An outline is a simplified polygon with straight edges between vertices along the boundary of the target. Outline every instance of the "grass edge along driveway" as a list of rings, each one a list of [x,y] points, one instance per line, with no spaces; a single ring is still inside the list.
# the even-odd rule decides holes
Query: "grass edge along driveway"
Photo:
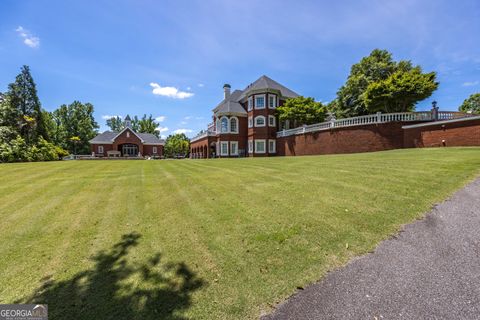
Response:
[[[373,250],[377,244],[397,231],[402,225],[422,216],[433,204],[442,200],[479,174],[480,148],[441,148],[435,149],[418,149],[347,155],[236,159],[162,161],[84,161],[8,164],[0,165],[0,275],[0,303],[25,302],[47,302],[52,319],[118,318],[131,319],[234,319],[256,318],[293,293],[296,288],[318,280],[328,271],[344,264],[351,258]]]

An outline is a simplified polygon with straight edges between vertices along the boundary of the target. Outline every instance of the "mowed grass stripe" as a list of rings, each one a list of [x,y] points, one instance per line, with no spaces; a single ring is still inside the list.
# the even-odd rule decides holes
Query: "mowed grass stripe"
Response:
[[[26,298],[45,275],[51,275],[56,283],[61,280],[68,281],[80,272],[98,267],[90,258],[102,251],[107,252],[125,235],[135,232],[141,236],[137,245],[130,248],[124,259],[127,267],[147,263],[153,254],[160,253],[160,264],[150,269],[163,272],[160,279],[170,279],[174,282],[147,282],[139,272],[128,276],[113,287],[96,286],[94,296],[114,295],[103,308],[87,308],[78,318],[105,318],[119,310],[127,314],[132,310],[143,319],[182,317],[196,319],[236,319],[255,318],[295,291],[296,286],[303,286],[318,279],[329,270],[345,263],[352,257],[372,250],[379,242],[398,230],[401,225],[417,218],[433,204],[440,201],[480,173],[480,148],[452,148],[446,149],[403,150],[365,154],[276,158],[161,161],[77,161],[57,163],[58,169],[38,181],[28,179],[44,168],[43,164],[21,164],[10,166],[21,179],[29,196],[8,189],[8,182],[0,182],[0,190],[10,190],[8,196],[0,194],[0,216],[6,217],[1,227],[8,229],[6,236],[0,235],[0,252],[6,253],[11,262],[0,262],[0,300],[5,303]],[[204,281],[199,288],[188,287],[181,295],[176,295],[181,275],[166,266],[181,263]],[[149,309],[147,304],[131,304],[136,289],[148,294],[142,301],[162,301],[153,292],[162,292],[163,299],[175,296],[179,302],[169,301],[167,309]],[[37,269],[23,256],[23,250],[34,243],[39,253],[33,253]],[[78,308],[67,303],[56,317]],[[38,190],[44,190],[47,196],[40,199]],[[19,208],[17,213],[8,210],[13,206]],[[115,302],[122,297],[128,298],[123,303]],[[122,267],[120,262],[110,272]],[[5,167],[0,167],[0,172],[5,174]],[[80,299],[77,304],[87,303]]]

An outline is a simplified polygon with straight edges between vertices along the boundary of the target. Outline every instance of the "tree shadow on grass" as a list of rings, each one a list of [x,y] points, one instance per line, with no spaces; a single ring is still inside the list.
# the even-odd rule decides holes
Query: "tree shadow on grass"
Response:
[[[56,281],[49,278],[43,279],[45,283],[30,296],[20,300],[15,303],[44,303],[48,304],[50,319],[173,319],[178,320],[185,319],[181,314],[191,306],[191,296],[193,292],[201,288],[205,283],[183,263],[161,263],[161,254],[156,254],[143,263],[129,262],[127,256],[131,248],[137,246],[141,235],[137,233],[131,233],[122,236],[121,240],[108,251],[101,251],[91,258],[96,263],[92,269],[79,272],[70,279],[66,280]]]

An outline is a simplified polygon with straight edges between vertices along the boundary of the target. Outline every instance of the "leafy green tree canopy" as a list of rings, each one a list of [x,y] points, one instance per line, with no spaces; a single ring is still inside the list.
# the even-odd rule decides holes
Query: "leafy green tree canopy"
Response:
[[[159,127],[159,123],[157,123],[151,114],[147,117],[145,113],[140,120],[137,115],[133,117],[131,121],[131,126],[134,131],[142,133],[149,133],[154,134],[158,137],[160,132],[156,129]],[[111,118],[106,121],[107,126],[113,131],[117,131],[118,132],[124,129],[125,123],[123,119],[119,115]]]
[[[465,99],[461,106],[459,107],[459,111],[466,112],[470,112],[478,114],[480,114],[480,93],[477,93],[470,95],[469,98]]]
[[[186,156],[188,154],[190,145],[190,141],[187,136],[183,133],[178,133],[180,134],[169,135],[166,140],[165,143],[164,151],[166,156],[168,157],[172,157],[178,155]]]
[[[350,74],[346,82],[339,90],[335,102],[332,106],[334,111],[338,117],[348,117],[369,114],[377,112],[404,112],[414,110],[416,103],[430,96],[438,87],[435,72],[423,73],[420,66],[413,66],[411,62],[403,60],[398,62],[393,61],[391,53],[385,50],[374,49],[369,56],[362,58],[360,62],[352,66]]]
[[[88,102],[84,104],[78,101],[75,101],[69,105],[62,105],[56,110],[51,113],[52,120],[47,122],[53,127],[53,129],[51,134],[55,143],[72,152],[75,151],[81,154],[88,154],[90,151],[89,141],[97,135],[97,130],[99,127],[94,118],[93,114],[94,110],[94,106]],[[72,141],[71,137],[78,137],[79,141]]]
[[[280,121],[289,121],[295,126],[306,124],[306,125],[323,122],[325,119],[327,114],[327,110],[325,106],[320,102],[316,102],[314,98],[308,97],[299,96],[299,97],[289,99],[281,106],[277,107],[276,111]]]
[[[121,117],[117,116],[115,116],[108,119],[106,120],[106,124],[112,131],[116,131],[118,132],[124,129],[124,122]]]

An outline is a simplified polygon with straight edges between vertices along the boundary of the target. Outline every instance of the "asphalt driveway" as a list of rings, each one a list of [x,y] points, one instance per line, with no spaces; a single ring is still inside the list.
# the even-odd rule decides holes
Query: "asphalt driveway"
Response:
[[[438,205],[423,219],[406,226],[402,232],[394,238],[381,243],[374,253],[356,259],[343,268],[330,273],[321,281],[302,290],[277,307],[273,314],[264,317],[263,319],[480,319],[480,178],[473,182],[444,202]]]

